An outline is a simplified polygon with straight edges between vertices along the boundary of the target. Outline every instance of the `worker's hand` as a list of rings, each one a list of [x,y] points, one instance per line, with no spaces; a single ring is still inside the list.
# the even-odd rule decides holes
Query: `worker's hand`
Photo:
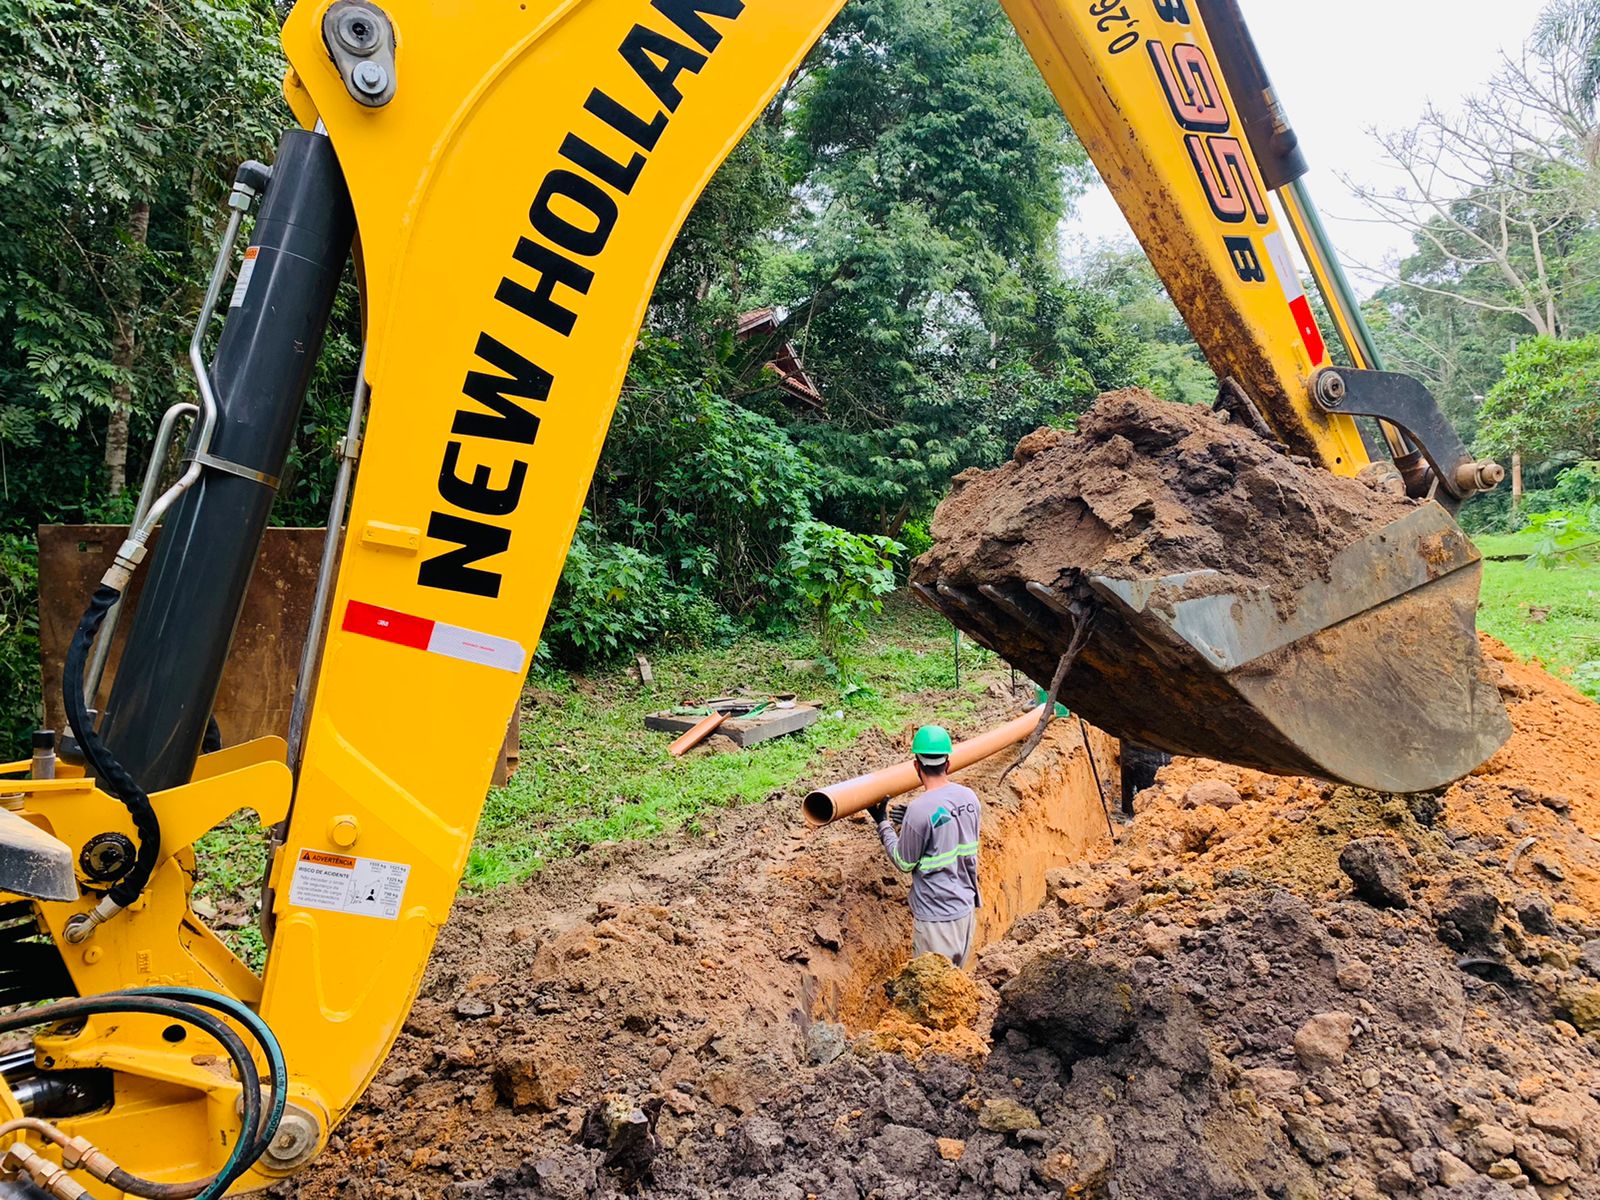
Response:
[[[889,817],[897,826],[903,824],[905,819],[908,807],[905,803],[893,805],[889,810]]]
[[[867,811],[871,817],[875,827],[880,826],[887,818],[888,814],[887,801],[880,801],[868,807]]]

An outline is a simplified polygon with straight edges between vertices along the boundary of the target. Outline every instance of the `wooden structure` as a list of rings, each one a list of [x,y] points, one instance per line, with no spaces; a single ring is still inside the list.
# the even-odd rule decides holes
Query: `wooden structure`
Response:
[[[271,528],[266,533],[222,679],[214,713],[227,745],[263,736],[287,736],[291,708],[325,536],[322,528]],[[41,658],[46,726],[59,732],[67,728],[61,693],[65,654],[88,599],[127,534],[126,525],[39,526],[38,530]],[[145,574],[141,572],[134,577],[95,706],[102,709],[110,692]],[[519,747],[519,713],[511,720],[493,780],[502,785],[516,769]],[[160,530],[151,539],[152,549],[159,540]]]
[[[797,704],[787,709],[774,707],[747,717],[733,717],[722,723],[715,733],[728,738],[741,748],[747,748],[771,739],[796,733],[816,723],[821,717],[821,711],[813,705]],[[704,714],[679,714],[668,711],[648,715],[645,719],[646,730],[677,735],[687,732],[703,719]]]

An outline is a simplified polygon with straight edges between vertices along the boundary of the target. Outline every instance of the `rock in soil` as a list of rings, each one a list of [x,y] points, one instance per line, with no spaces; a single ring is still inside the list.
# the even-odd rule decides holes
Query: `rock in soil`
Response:
[[[885,993],[892,1005],[914,1023],[936,1030],[950,1030],[974,1025],[979,1015],[979,992],[972,980],[943,956],[931,953],[920,956],[884,985]]]
[[[1340,854],[1338,865],[1351,882],[1357,895],[1376,906],[1386,908],[1407,908],[1411,900],[1409,884],[1410,869],[1409,858],[1403,846],[1390,837],[1375,837],[1352,841]]]

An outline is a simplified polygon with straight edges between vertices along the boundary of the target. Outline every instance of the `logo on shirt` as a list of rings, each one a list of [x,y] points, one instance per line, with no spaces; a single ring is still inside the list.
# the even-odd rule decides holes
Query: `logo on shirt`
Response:
[[[955,819],[948,809],[941,807],[935,812],[931,820],[931,828],[937,829]]]

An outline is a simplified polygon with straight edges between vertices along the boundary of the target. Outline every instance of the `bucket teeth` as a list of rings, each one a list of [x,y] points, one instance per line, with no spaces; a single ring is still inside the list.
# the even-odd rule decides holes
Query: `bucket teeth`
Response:
[[[1282,774],[1321,776],[1384,792],[1424,791],[1446,785],[1480,765],[1510,736],[1510,726],[1477,643],[1474,622],[1482,559],[1443,509],[1427,504],[1338,552],[1328,570],[1286,597],[1209,569],[1161,577],[1089,578],[1063,586],[1012,578],[939,580],[916,588],[919,596],[982,644],[1046,687],[1084,617],[1095,614],[1094,632],[1063,682],[1061,700],[1106,731],[1171,753],[1211,758]]]
[[[937,585],[937,593],[941,606],[948,616],[952,611],[957,615],[952,620],[984,648],[999,654],[998,646],[1004,644],[1005,629],[997,630],[994,622],[979,598],[964,590],[950,585],[941,580]],[[1001,635],[997,640],[996,632]]]
[[[1058,623],[1048,610],[1042,610],[1026,598],[1025,593],[1008,592],[989,584],[979,586],[979,593],[994,606],[1046,644],[1059,634],[1055,627]]]
[[[1036,581],[1031,581],[1026,584],[1026,589],[1030,595],[1062,616],[1069,617],[1073,615],[1073,606],[1064,594],[1052,587]]]

